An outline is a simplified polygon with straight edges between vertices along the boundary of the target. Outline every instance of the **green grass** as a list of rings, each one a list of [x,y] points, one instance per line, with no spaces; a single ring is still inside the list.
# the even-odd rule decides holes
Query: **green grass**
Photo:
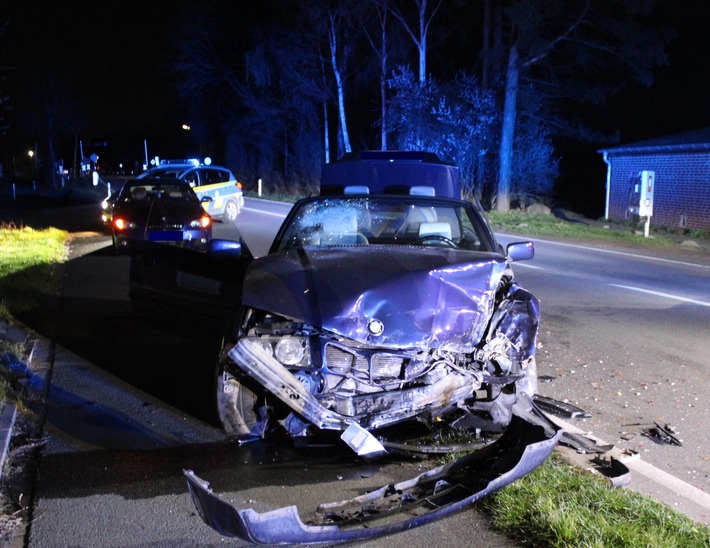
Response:
[[[593,240],[607,243],[648,247],[678,247],[680,241],[687,238],[695,238],[706,239],[710,238],[710,234],[697,231],[689,232],[676,231],[652,227],[648,238],[644,237],[642,225],[611,223],[604,221],[593,221],[569,214],[570,218],[581,222],[573,222],[560,219],[552,215],[532,215],[518,211],[512,211],[505,213],[490,211],[488,216],[492,226],[496,232],[504,232],[532,236],[544,236],[554,238],[564,238],[582,240]]]
[[[481,501],[479,505],[491,518],[494,526],[526,546],[576,547],[710,547],[710,528],[702,525],[648,497],[620,488],[612,488],[606,481],[567,463],[555,453],[547,462],[527,476]]]
[[[66,248],[67,232],[54,228],[38,230],[27,227],[18,228],[6,226],[0,228],[0,296],[7,312],[14,315],[19,311],[37,308],[45,300],[56,296],[60,287],[62,266],[66,258]]]

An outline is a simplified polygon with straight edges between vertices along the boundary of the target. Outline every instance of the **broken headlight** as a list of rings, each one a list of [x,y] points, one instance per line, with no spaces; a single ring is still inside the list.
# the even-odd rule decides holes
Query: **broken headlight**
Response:
[[[277,359],[282,365],[290,367],[310,367],[310,351],[307,337],[291,336],[276,337],[270,336],[265,337],[250,337],[250,340],[255,342],[270,355]]]
[[[285,365],[294,366],[305,366],[309,365],[309,356],[307,340],[300,337],[283,337],[276,343],[274,351],[274,357],[280,362]]]

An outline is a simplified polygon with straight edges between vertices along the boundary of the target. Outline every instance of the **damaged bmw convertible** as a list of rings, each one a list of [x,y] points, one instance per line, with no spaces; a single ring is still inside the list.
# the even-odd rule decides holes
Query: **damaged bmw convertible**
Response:
[[[363,539],[413,527],[457,510],[531,471],[549,455],[561,433],[537,408],[531,400],[537,389],[535,353],[540,305],[535,297],[514,280],[512,262],[534,258],[532,242],[510,243],[505,250],[497,242],[478,203],[459,199],[458,170],[432,156],[400,155],[395,159],[374,154],[324,167],[321,195],[300,200],[289,212],[267,255],[249,261],[241,290],[240,309],[221,354],[217,388],[218,415],[227,432],[244,437],[264,437],[278,429],[295,439],[335,432],[357,454],[368,460],[388,452],[381,433],[409,421],[432,427],[443,424],[464,430],[499,433],[496,441],[454,463],[405,482],[327,508],[325,521],[301,522],[293,506],[261,515],[252,510],[236,510],[210,491],[208,484],[189,470],[185,472],[193,498],[203,519],[221,533],[260,543],[304,543]],[[379,505],[388,509],[419,506],[416,516],[397,523],[353,529],[343,515],[334,518],[340,508],[360,507],[357,525]],[[209,252],[224,253],[224,242],[212,241]]]
[[[538,301],[514,281],[508,260],[530,258],[534,252],[530,243],[509,244],[506,257],[500,251],[480,211],[470,203],[431,196],[350,194],[309,198],[298,203],[289,214],[268,255],[251,263],[242,290],[243,314],[231,345],[225,349],[217,394],[219,415],[228,433],[262,436],[276,421],[293,436],[307,435],[310,428],[345,431],[344,439],[361,455],[383,450],[368,432],[413,418],[429,423],[451,419],[478,428],[499,430],[508,424],[516,393],[535,393],[535,348],[538,323]]]

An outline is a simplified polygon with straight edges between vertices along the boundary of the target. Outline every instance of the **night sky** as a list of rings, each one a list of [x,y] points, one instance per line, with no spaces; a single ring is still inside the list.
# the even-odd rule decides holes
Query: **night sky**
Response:
[[[80,138],[87,143],[106,141],[142,149],[144,138],[157,148],[171,146],[181,138],[180,125],[186,120],[165,71],[172,43],[191,30],[178,25],[176,16],[190,0],[137,1],[133,0],[69,0],[65,2],[5,0],[0,8],[0,21],[10,21],[2,42],[2,66],[9,67],[3,87],[14,102],[28,98],[27,84],[41,67],[55,67],[68,77],[67,81],[82,99],[82,114],[85,120]],[[609,99],[606,105],[589,110],[600,130],[608,133],[619,132],[621,144],[710,126],[710,61],[710,2],[703,0],[678,0],[666,3],[659,19],[676,31],[677,37],[668,49],[670,64],[655,71],[655,84],[649,89],[630,84],[623,94]],[[609,143],[580,144],[567,142],[561,145],[563,178],[567,188],[573,187],[575,178],[596,180],[605,173],[604,165],[596,151]],[[5,146],[24,149],[29,144],[11,130]]]

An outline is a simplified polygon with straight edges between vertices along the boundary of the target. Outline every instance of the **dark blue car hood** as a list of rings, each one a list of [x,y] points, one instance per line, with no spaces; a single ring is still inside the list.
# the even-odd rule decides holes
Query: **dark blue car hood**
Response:
[[[336,333],[363,343],[392,348],[439,348],[460,351],[471,351],[481,338],[492,312],[495,292],[506,265],[505,257],[494,253],[480,253],[440,248],[367,245],[363,246],[305,247],[267,255],[251,263],[244,282],[243,304],[280,315]]]

